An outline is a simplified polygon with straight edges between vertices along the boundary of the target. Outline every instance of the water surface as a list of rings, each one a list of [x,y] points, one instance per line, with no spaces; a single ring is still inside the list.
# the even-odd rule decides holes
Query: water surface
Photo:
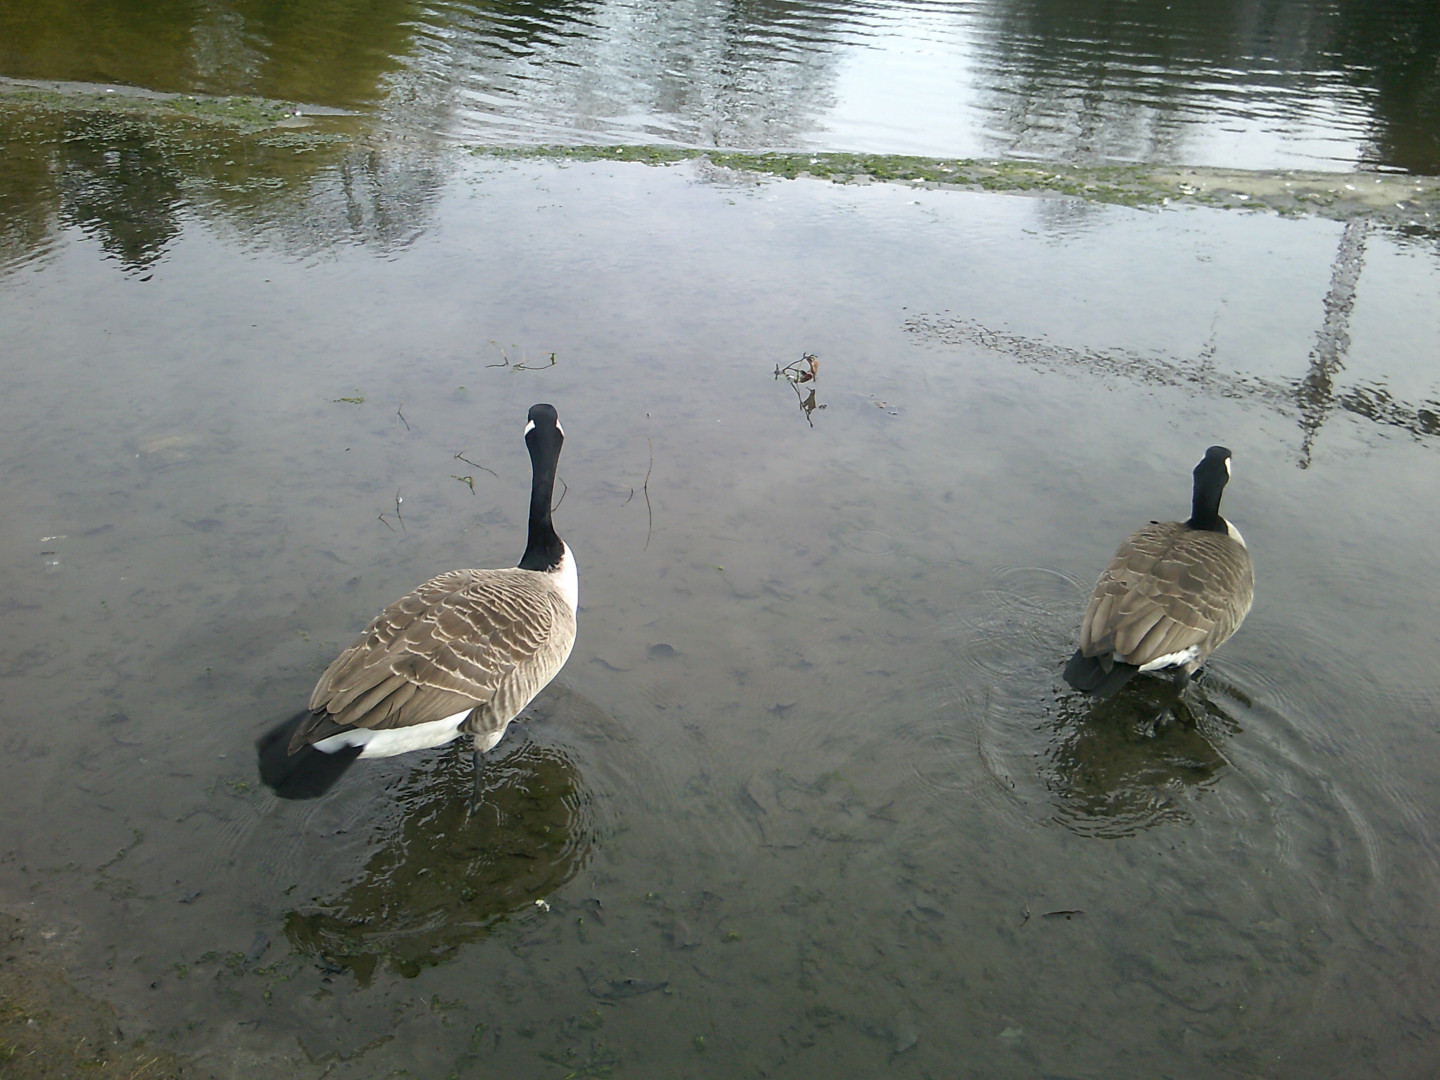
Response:
[[[768,178],[694,159],[675,166],[466,153],[472,143],[850,150],[1249,169],[1437,171],[1436,20],[1429,5],[1346,3],[768,3],[174,3],[7,6],[0,14],[0,75],[11,78],[0,114],[0,477],[0,744],[12,765],[0,794],[0,896],[35,970],[61,971],[115,1014],[128,1049],[176,1052],[197,1076],[1006,1076],[1429,1077],[1437,1070],[1437,674],[1438,250],[1427,180],[1366,177],[1327,177],[1279,214],[1238,210],[1297,177],[1247,173],[1224,209]],[[437,572],[519,558],[529,480],[520,431],[529,404],[554,401],[567,430],[557,522],[581,566],[580,632],[571,662],[505,740],[477,793],[463,747],[361,765],[325,800],[285,804],[257,784],[252,740],[303,704],[320,670],[380,606]],[[1191,467],[1215,441],[1236,454],[1225,507],[1255,550],[1256,608],[1178,709],[1153,684],[1096,707],[1058,679],[1091,583],[1121,536],[1147,520],[1184,514]],[[35,80],[114,81],[180,96],[157,106],[41,88]],[[188,101],[198,94],[259,94],[261,103]]]
[[[1436,385],[1427,360],[1440,323],[1434,246],[1389,227],[1203,210],[1140,211],[1065,200],[758,179],[694,163],[671,167],[448,157],[424,204],[431,223],[403,243],[300,246],[285,228],[243,236],[181,205],[163,257],[128,272],[79,221],[56,232],[44,260],[11,266],[0,290],[8,391],[0,410],[5,599],[4,746],[11,759],[0,888],[49,934],[85,988],[120,1008],[122,1028],[220,1075],[874,1075],[885,1071],[1000,1076],[1427,1074],[1436,1059],[1435,675]],[[567,430],[557,522],[581,566],[580,638],[565,672],[510,738],[479,802],[468,799],[468,755],[451,750],[362,766],[320,803],[283,803],[256,785],[250,741],[301,703],[322,667],[380,605],[435,572],[519,557],[528,476],[519,427],[535,400],[556,402]],[[1191,724],[1144,733],[1164,703],[1147,691],[1095,710],[1058,680],[1087,589],[1119,537],[1147,519],[1184,512],[1192,464],[1216,440],[1236,452],[1226,508],[1256,551],[1257,606],[1186,707]],[[816,383],[794,388],[774,371],[810,352],[821,360]]]

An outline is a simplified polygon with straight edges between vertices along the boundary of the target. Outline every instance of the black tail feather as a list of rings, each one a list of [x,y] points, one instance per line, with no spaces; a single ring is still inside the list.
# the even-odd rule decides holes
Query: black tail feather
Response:
[[[1075,690],[1102,698],[1108,698],[1121,689],[1140,670],[1137,666],[1118,661],[1111,660],[1108,671],[1099,657],[1086,657],[1078,649],[1066,665],[1063,674],[1065,681]]]
[[[362,747],[345,747],[333,753],[326,753],[306,744],[292,754],[288,750],[293,732],[310,716],[309,711],[303,711],[266,732],[256,743],[259,770],[262,781],[280,797],[287,799],[309,799],[318,797],[327,792],[360,754]]]

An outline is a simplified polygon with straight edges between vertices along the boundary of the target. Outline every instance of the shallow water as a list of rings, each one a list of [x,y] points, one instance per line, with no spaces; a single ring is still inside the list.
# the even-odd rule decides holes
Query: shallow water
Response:
[[[1290,168],[1438,171],[1433,18],[1422,5],[991,3],[828,4],[189,4],[148,9],[9,5],[0,14],[0,76],[125,82],[160,91],[256,94],[358,111],[340,120],[269,117],[259,132],[45,99],[0,111],[0,476],[0,742],[13,765],[0,795],[0,894],[37,958],[116,1010],[123,1039],[183,1054],[213,1076],[1156,1076],[1432,1076],[1438,1067],[1435,645],[1440,260],[1424,202],[1372,214],[1358,194],[1329,220],[1184,207],[1140,211],[1071,199],[767,179],[695,161],[669,167],[463,155],[458,143],[657,143]],[[555,402],[568,431],[557,522],[581,564],[580,636],[568,666],[500,746],[477,798],[460,748],[358,766],[329,798],[284,804],[257,785],[252,740],[302,704],[321,669],[380,606],[437,571],[518,558],[529,478],[519,428],[533,401]],[[1119,538],[1143,521],[1185,512],[1191,466],[1217,440],[1236,452],[1225,508],[1256,552],[1257,606],[1168,724],[1156,685],[1094,707],[1058,680],[1090,585]],[[818,379],[793,385],[778,370],[818,356]],[[1254,173],[1240,186],[1256,194],[1291,180]]]
[[[1194,209],[1142,211],[1058,199],[760,179],[709,167],[495,160],[434,151],[411,229],[330,245],[281,225],[249,232],[182,199],[161,255],[128,269],[81,220],[55,227],[42,256],[9,263],[0,284],[7,393],[1,402],[4,750],[0,892],[53,938],[82,985],[120,1009],[122,1030],[190,1055],[217,1075],[947,1075],[1429,1076],[1440,1057],[1436,988],[1437,596],[1437,260],[1432,243],[1383,226]],[[256,785],[251,741],[302,703],[322,667],[380,605],[437,571],[518,558],[529,475],[519,428],[536,400],[557,404],[567,432],[557,524],[581,566],[580,636],[566,670],[512,734],[473,806],[467,755],[453,750],[357,766],[331,797],[284,804]],[[1058,679],[1089,586],[1121,535],[1150,518],[1184,513],[1192,464],[1216,440],[1236,453],[1225,508],[1256,552],[1257,605],[1184,706],[1193,724],[1144,733],[1164,702],[1146,690],[1094,709]],[[794,387],[775,372],[809,352],[821,360],[815,383]]]

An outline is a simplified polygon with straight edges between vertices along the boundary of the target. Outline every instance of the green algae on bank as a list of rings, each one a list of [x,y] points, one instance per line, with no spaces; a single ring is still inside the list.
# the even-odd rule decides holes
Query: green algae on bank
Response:
[[[0,107],[28,106],[35,109],[71,112],[102,110],[113,113],[161,119],[170,118],[207,122],[246,134],[273,128],[303,128],[312,125],[317,119],[353,116],[346,110],[247,96],[226,96],[161,92],[131,86],[0,77]]]
[[[1138,207],[1158,207],[1175,204],[1263,210],[1289,215],[1336,218],[1368,217],[1431,229],[1440,225],[1440,178],[1398,173],[1331,173],[1293,170],[1270,172],[1145,164],[1077,165],[1021,160],[941,158],[847,152],[744,151],[636,144],[632,145],[470,146],[473,155],[518,159],[541,158],[580,161],[606,160],[662,165],[701,160],[721,169],[785,179],[811,178],[843,183],[896,182],[1015,194],[1066,195],[1091,201]],[[291,138],[294,150],[359,135],[358,114],[340,109],[254,97],[160,92],[129,86],[0,77],[0,109],[61,113],[107,113],[157,123],[168,121],[247,136],[264,133]]]
[[[1432,225],[1440,219],[1440,178],[1391,173],[1258,172],[1210,168],[1139,165],[1080,166],[1022,160],[926,158],[901,155],[724,151],[648,145],[622,146],[470,147],[474,155],[515,158],[541,157],[580,161],[611,160],[663,165],[703,159],[720,168],[786,179],[812,178],[844,183],[899,182],[1016,194],[1056,194],[1136,207],[1156,207],[1175,204],[1271,210],[1276,213],[1344,218],[1366,216]]]

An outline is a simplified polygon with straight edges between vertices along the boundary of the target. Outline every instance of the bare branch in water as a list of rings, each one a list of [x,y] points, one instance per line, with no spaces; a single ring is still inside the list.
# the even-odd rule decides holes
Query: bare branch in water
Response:
[[[515,371],[536,370],[544,370],[557,365],[557,357],[555,351],[550,354],[548,363],[540,364],[529,364],[526,354],[522,352],[522,359],[518,362],[512,362],[502,347],[492,338],[489,343],[499,351],[502,359],[499,364],[486,364],[485,368],[510,368]]]
[[[403,402],[397,406],[396,415],[402,420],[407,430],[410,430],[410,426],[407,419],[403,416]]]
[[[514,365],[514,370],[544,370],[548,368],[556,366],[557,362],[556,353],[552,352],[550,355],[548,364],[542,364],[532,365],[522,361],[521,363]]]
[[[552,507],[552,513],[558,509],[568,491],[568,486],[562,477],[559,478],[562,488],[562,492],[560,498]]]
[[[455,459],[460,460],[474,467],[489,473],[499,479],[498,474],[487,467],[472,461],[463,455],[468,451],[462,451],[454,455]]]
[[[460,476],[452,474],[450,478],[466,483],[469,487],[472,493],[472,496],[476,494],[474,480],[473,476],[468,475],[464,476]]]
[[[647,538],[642,550],[646,550],[650,541],[653,529],[653,511],[648,493],[648,484],[653,468],[653,442],[647,434],[647,444],[649,448],[649,464],[643,486],[643,491],[647,508]]]
[[[495,340],[490,339],[489,344],[493,345],[499,352],[502,359],[501,363],[484,365],[487,368],[501,368],[510,366],[510,361],[503,348]]]

